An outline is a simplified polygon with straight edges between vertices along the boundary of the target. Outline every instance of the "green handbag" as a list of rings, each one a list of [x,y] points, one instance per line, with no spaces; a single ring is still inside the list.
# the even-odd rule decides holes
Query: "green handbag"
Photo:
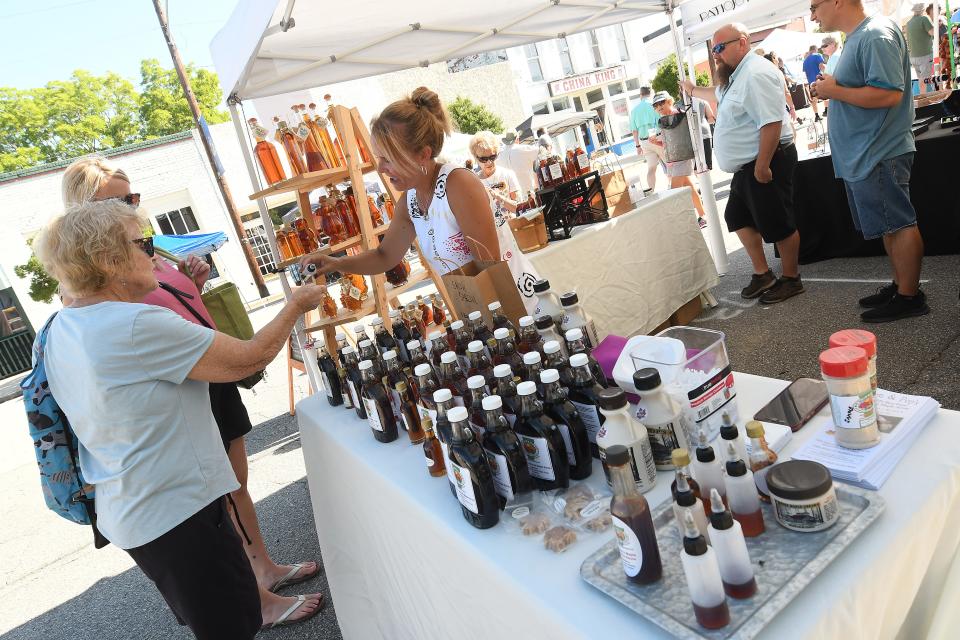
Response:
[[[218,330],[237,339],[248,340],[252,338],[254,334],[253,327],[237,287],[233,282],[225,282],[200,295],[207,310],[214,321]],[[251,388],[264,377],[264,372],[260,371],[236,382],[240,386],[247,389]]]

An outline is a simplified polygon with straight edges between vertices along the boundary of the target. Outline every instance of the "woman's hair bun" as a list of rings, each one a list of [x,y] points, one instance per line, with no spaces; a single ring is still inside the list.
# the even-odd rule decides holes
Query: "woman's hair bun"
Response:
[[[437,93],[426,87],[421,86],[414,90],[410,95],[410,99],[417,107],[425,108],[436,114],[441,108],[441,102]]]

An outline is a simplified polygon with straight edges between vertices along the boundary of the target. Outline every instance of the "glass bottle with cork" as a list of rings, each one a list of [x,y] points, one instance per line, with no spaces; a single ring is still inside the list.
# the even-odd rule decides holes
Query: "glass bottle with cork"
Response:
[[[591,453],[589,435],[577,409],[567,398],[567,390],[560,385],[558,372],[553,369],[546,369],[539,374],[542,390],[544,413],[555,422],[563,437],[569,466],[570,479],[582,480],[591,476],[593,461]]]
[[[630,468],[638,491],[645,493],[654,487],[656,480],[656,473],[648,437],[642,424],[635,420],[630,413],[625,393],[616,386],[600,391],[598,395],[599,411],[604,421],[596,436],[596,444],[608,485],[612,487],[613,480],[606,460],[607,450],[616,445],[624,446],[630,455]]]
[[[434,432],[433,421],[428,417],[423,417],[421,422],[424,434],[423,448],[429,475],[433,477],[440,477],[446,475],[446,466],[443,451],[439,441]]]
[[[286,121],[275,118],[277,125],[277,136],[285,152],[293,176],[298,176],[307,172],[306,162],[302,154],[298,139],[288,127]]]
[[[314,102],[308,105],[311,118],[311,127],[317,137],[321,142],[327,164],[332,168],[345,166],[343,161],[336,155],[333,144],[328,131],[328,121],[316,111],[317,106]]]
[[[467,410],[462,407],[453,407],[448,413],[451,432],[448,460],[457,498],[460,503],[463,516],[471,525],[479,529],[486,529],[495,525],[499,522],[500,502],[494,481],[494,476],[485,453],[468,424]]]
[[[697,622],[703,627],[709,629],[719,629],[730,623],[730,616],[718,562],[714,551],[707,543],[705,537],[700,531],[691,514],[686,513],[683,522],[685,529],[681,559]]]
[[[770,502],[769,490],[767,486],[766,475],[772,465],[776,464],[778,457],[776,453],[770,449],[765,439],[763,424],[756,420],[747,422],[746,431],[750,443],[749,465],[758,490],[760,499],[765,502]]]
[[[610,503],[610,510],[613,529],[624,571],[629,581],[641,585],[650,584],[662,579],[662,564],[654,526],[648,502],[637,489],[632,468],[632,456],[623,445],[612,445],[606,453],[613,494]]]
[[[389,397],[382,384],[382,378],[376,375],[373,363],[369,360],[362,360],[358,366],[362,379],[361,397],[365,408],[368,422],[375,439],[380,442],[387,443],[396,440],[398,436],[398,431]]]
[[[727,455],[725,483],[727,503],[734,517],[741,525],[745,537],[756,537],[765,531],[760,502],[753,475],[744,462],[739,456],[733,444],[727,444]]]
[[[266,139],[269,133],[267,129],[259,125],[256,118],[249,118],[248,123],[255,140],[254,153],[266,181],[270,186],[287,178],[275,146]]]
[[[329,168],[326,162],[321,148],[314,132],[309,126],[310,118],[305,109],[301,117],[303,122],[298,125],[295,134],[301,141],[301,145],[305,158],[306,167],[309,172],[320,171]],[[295,105],[292,109],[296,117],[301,115],[301,105]]]
[[[483,445],[493,470],[495,487],[500,498],[501,508],[518,501],[528,501],[533,490],[533,483],[524,451],[519,439],[510,427],[509,423],[502,411],[502,401],[499,396],[491,395],[482,399],[482,425],[484,430]]]
[[[569,487],[569,467],[566,454],[566,448],[560,431],[552,419],[544,415],[542,403],[536,398],[536,385],[528,380],[517,385],[517,392],[519,400],[519,411],[514,429],[521,441],[535,487],[539,490],[544,491]]]

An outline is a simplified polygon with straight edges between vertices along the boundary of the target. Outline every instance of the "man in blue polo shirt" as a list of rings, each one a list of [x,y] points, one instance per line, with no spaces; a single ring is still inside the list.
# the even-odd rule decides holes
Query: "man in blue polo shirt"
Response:
[[[647,166],[647,191],[655,191],[657,169],[665,159],[665,152],[663,147],[652,144],[648,139],[659,132],[659,116],[652,105],[651,101],[652,91],[648,85],[640,88],[640,102],[632,109],[630,117],[630,124],[637,152],[643,156]]]
[[[818,52],[815,45],[812,45],[803,61],[802,67],[808,83],[811,87],[817,79],[822,70],[822,67],[825,63],[823,56]],[[815,121],[820,121],[821,117],[818,110],[818,97],[811,92],[811,107],[815,115]]]
[[[923,244],[909,193],[909,183],[915,148],[911,127],[914,115],[907,44],[897,24],[882,15],[867,17],[860,0],[822,0],[812,5],[812,18],[826,31],[843,30],[847,35],[844,53],[833,76],[828,74],[814,84],[813,91],[832,101],[829,135],[835,175],[844,181],[854,224],[866,239],[881,237],[892,265],[893,283],[858,301],[867,310],[860,315],[864,322],[885,322],[929,313],[924,293],[919,289]]]

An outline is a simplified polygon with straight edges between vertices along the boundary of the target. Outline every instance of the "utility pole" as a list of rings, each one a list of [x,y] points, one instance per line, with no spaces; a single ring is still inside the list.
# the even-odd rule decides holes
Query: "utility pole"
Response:
[[[268,297],[269,293],[257,264],[251,247],[246,237],[242,222],[234,204],[228,184],[219,170],[214,149],[205,129],[205,120],[202,125],[202,116],[178,51],[170,32],[166,15],[160,0],[153,0],[156,13],[177,74],[205,150],[209,162],[238,239],[247,264],[261,297]],[[269,224],[270,220],[265,220],[264,224]]]

